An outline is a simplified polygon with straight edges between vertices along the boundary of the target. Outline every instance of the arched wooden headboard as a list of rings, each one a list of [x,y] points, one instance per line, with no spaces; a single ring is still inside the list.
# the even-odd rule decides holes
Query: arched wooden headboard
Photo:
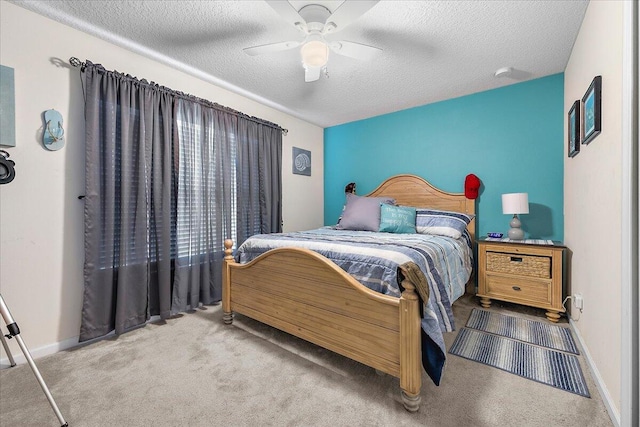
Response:
[[[394,198],[399,206],[400,205],[428,208],[458,212],[475,215],[475,200],[466,198],[464,193],[452,193],[441,190],[437,188],[422,178],[415,175],[405,174],[389,177],[367,196],[376,197],[386,196]],[[468,224],[467,229],[471,236],[472,240],[475,240],[475,218]]]

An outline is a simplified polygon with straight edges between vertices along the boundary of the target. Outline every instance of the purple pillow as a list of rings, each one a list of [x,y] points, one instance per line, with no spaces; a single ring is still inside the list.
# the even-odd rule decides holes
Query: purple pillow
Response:
[[[379,231],[380,223],[380,204],[395,204],[395,199],[387,197],[370,197],[358,196],[349,192],[346,196],[346,203],[339,223],[335,229],[371,231]]]

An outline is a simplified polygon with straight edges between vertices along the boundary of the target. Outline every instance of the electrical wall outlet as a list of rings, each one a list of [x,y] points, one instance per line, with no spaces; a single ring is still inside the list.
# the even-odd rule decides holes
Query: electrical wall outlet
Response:
[[[575,307],[582,311],[583,308],[583,298],[582,294],[577,293],[579,294],[574,294],[572,299]]]

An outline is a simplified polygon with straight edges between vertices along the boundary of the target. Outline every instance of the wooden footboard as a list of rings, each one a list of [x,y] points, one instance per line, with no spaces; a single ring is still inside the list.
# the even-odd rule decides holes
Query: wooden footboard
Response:
[[[410,411],[417,411],[420,403],[421,373],[421,358],[419,301],[413,284],[407,280],[402,283],[404,290],[400,298],[383,295],[366,288],[332,262],[318,253],[300,248],[284,248],[274,249],[246,264],[236,263],[232,255],[232,240],[226,240],[223,276],[223,307],[225,323],[230,324],[233,319],[233,312],[237,312],[399,378],[404,407]]]

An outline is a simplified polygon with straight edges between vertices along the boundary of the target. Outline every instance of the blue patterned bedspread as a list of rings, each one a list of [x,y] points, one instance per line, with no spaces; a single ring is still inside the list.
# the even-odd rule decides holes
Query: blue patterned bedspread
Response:
[[[423,303],[423,366],[435,383],[439,384],[446,355],[446,350],[442,333],[455,330],[451,304],[465,292],[465,285],[471,274],[473,263],[473,255],[469,236],[466,232],[460,239],[424,234],[398,234],[361,231],[335,230],[329,226],[309,231],[256,235],[251,237],[238,248],[235,259],[241,263],[249,262],[266,251],[280,247],[298,247],[310,249],[327,257],[368,288],[384,294],[399,297],[401,292],[398,283],[398,267],[408,262],[414,262],[424,274],[429,287],[429,300]],[[425,343],[424,333],[428,338],[429,343]]]

